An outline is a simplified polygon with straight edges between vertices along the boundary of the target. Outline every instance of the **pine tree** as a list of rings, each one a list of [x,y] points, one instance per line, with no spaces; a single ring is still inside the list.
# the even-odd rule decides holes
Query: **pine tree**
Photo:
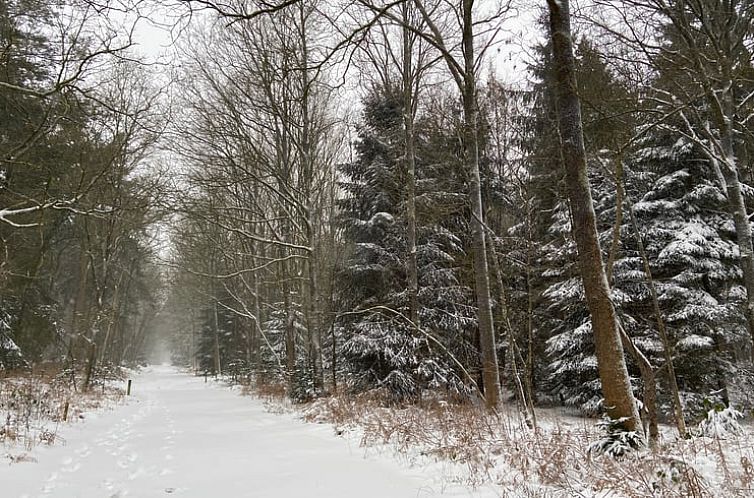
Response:
[[[520,239],[529,231],[536,242],[532,262],[535,276],[529,284],[541,300],[534,302],[535,326],[538,338],[543,341],[545,354],[551,359],[540,383],[547,390],[542,394],[554,396],[561,402],[578,407],[588,413],[598,413],[602,396],[598,376],[591,323],[577,263],[576,245],[572,236],[571,211],[565,196],[557,138],[552,67],[550,45],[540,47],[541,65],[535,68],[535,74],[539,79],[529,98],[533,105],[533,112],[523,123],[527,132],[522,146],[527,153],[526,163],[531,175],[527,186],[531,196],[531,219],[512,227],[511,234]],[[634,98],[628,88],[612,74],[598,50],[585,38],[576,46],[576,64],[578,92],[582,99],[582,110],[590,185],[604,259],[608,259],[616,210],[615,180],[612,176],[610,151],[621,145],[621,140],[632,132],[634,124],[629,110]],[[613,290],[614,302],[618,298]]]
[[[347,194],[341,205],[346,240],[352,244],[351,253],[341,271],[340,308],[346,312],[339,323],[345,338],[342,349],[353,384],[361,389],[383,387],[397,399],[419,396],[425,387],[438,387],[465,392],[465,380],[451,355],[462,355],[468,344],[464,338],[475,325],[470,289],[461,282],[458,273],[458,256],[463,255],[463,240],[451,229],[457,229],[462,210],[458,200],[462,195],[448,172],[448,157],[426,152],[442,141],[417,122],[417,256],[419,283],[419,314],[421,326],[418,330],[408,319],[406,256],[405,184],[403,177],[401,130],[401,105],[398,95],[389,91],[377,92],[365,102],[365,125],[357,145],[358,158],[354,163],[343,165],[341,170],[346,180],[342,185]]]
[[[726,199],[711,165],[693,144],[668,132],[657,132],[648,135],[639,143],[629,162],[633,178],[631,190],[637,200],[633,207],[658,294],[659,301],[672,343],[674,363],[686,410],[697,415],[704,410],[704,401],[725,402],[725,378],[736,370],[731,351],[746,344],[746,324],[739,308],[746,292],[741,285],[741,272],[738,262],[739,255],[732,218],[726,211]],[[622,307],[632,318],[632,329],[647,338],[642,343],[648,355],[654,356],[661,347],[649,309],[646,277],[641,269],[634,231],[627,227],[624,239],[624,255],[616,264],[616,280],[625,298]]]

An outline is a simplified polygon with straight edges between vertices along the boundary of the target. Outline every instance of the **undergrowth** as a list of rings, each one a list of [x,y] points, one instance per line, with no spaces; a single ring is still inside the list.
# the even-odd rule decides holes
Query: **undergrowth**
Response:
[[[494,483],[501,496],[520,497],[747,497],[754,496],[754,441],[750,427],[745,427],[740,434],[727,433],[725,439],[698,435],[690,439],[678,439],[670,428],[663,427],[661,439],[654,448],[640,447],[632,440],[618,446],[631,447],[631,451],[621,451],[619,459],[607,452],[594,451],[595,443],[605,439],[604,427],[598,427],[594,420],[567,415],[556,409],[537,410],[538,428],[529,430],[513,405],[493,415],[480,406],[434,399],[418,404],[395,405],[378,392],[357,395],[340,393],[302,405],[289,405],[284,400],[285,389],[262,384],[252,390],[276,410],[298,410],[306,421],[333,424],[336,434],[347,432],[358,435],[364,447],[386,449],[411,463],[421,463],[423,458],[451,464],[456,470],[448,473],[449,480],[472,486]]]
[[[38,444],[49,445],[65,442],[57,432],[62,422],[73,422],[84,418],[84,413],[98,408],[107,402],[120,399],[124,393],[122,389],[114,387],[113,382],[122,380],[122,375],[118,369],[109,369],[98,372],[88,389],[84,392],[76,385],[81,376],[74,372],[49,365],[28,370],[0,372],[0,441],[7,450],[18,449],[29,451]],[[11,462],[27,461],[28,456],[5,453]]]

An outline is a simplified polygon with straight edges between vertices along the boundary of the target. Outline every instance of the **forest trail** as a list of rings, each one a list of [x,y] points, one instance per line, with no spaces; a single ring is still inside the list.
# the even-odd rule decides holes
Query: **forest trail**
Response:
[[[440,496],[482,496],[460,487],[447,488],[421,469],[407,468],[389,458],[365,456],[364,450],[346,439],[336,437],[331,426],[307,424],[291,416],[269,413],[260,400],[238,394],[166,366],[154,366],[146,369],[134,378],[133,394],[128,403],[108,411],[87,414],[85,422],[62,430],[66,441],[49,448],[39,448],[31,454],[38,462],[24,462],[0,467],[3,497],[71,497],[92,498],[115,497],[253,497],[402,498]]]

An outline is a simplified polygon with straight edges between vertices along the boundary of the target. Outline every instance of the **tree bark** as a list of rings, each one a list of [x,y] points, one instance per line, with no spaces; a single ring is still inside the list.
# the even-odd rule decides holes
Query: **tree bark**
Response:
[[[557,104],[562,157],[573,218],[572,228],[578,251],[579,266],[592,323],[598,367],[606,410],[609,417],[623,420],[621,425],[627,430],[636,430],[641,426],[636,402],[632,392],[620,337],[616,313],[610,297],[608,284],[603,264],[587,172],[580,104],[576,89],[575,64],[571,35],[569,4],[568,0],[548,0],[550,16],[550,30],[556,74]]]
[[[220,335],[218,314],[217,303],[217,296],[214,297],[213,310],[214,334],[214,357],[215,375],[222,375],[221,358],[220,354],[219,335]]]
[[[311,82],[308,69],[309,61],[309,52],[307,36],[307,15],[304,2],[299,2],[299,32],[301,47],[301,95],[300,99],[301,113],[301,141],[300,146],[304,177],[304,187],[306,211],[305,228],[307,243],[311,250],[306,261],[306,267],[308,275],[308,301],[307,310],[309,343],[313,379],[315,389],[321,391],[324,387],[324,375],[322,363],[320,305],[316,263],[316,252],[315,215],[313,186],[314,178],[314,161],[313,146],[311,138],[312,133],[312,122],[309,111]]]
[[[477,104],[474,50],[473,18],[472,14],[473,0],[463,0],[463,30],[464,66],[462,97],[464,116],[464,147],[465,159],[470,177],[470,188],[469,193],[472,211],[471,227],[473,240],[473,258],[476,296],[478,309],[479,340],[485,401],[488,408],[493,409],[498,406],[500,399],[500,380],[495,339],[495,331],[492,312],[482,199],[478,139],[478,109]]]
[[[405,153],[407,184],[407,198],[406,202],[408,259],[407,266],[409,301],[409,318],[416,327],[420,327],[418,308],[418,277],[416,235],[416,213],[415,194],[416,176],[415,153],[414,120],[414,104],[412,66],[412,51],[411,34],[409,26],[408,1],[402,4],[403,25],[402,30],[402,77]]]

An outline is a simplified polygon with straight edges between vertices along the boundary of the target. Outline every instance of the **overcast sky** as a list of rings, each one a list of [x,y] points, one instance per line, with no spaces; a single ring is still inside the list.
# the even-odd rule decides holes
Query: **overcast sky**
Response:
[[[505,22],[499,37],[499,43],[487,53],[487,61],[496,69],[498,77],[508,84],[517,85],[524,83],[526,64],[531,61],[531,46],[544,35],[534,21],[540,9],[527,7],[515,8],[516,14]],[[175,4],[171,6],[169,2],[157,2],[157,5],[143,8],[134,33],[135,50],[150,62],[170,63],[172,58],[172,44],[180,37],[181,29],[185,28],[187,21],[185,10]],[[190,22],[201,22],[202,15],[196,13]],[[127,23],[134,22],[132,17]],[[532,2],[519,1],[523,4]]]

